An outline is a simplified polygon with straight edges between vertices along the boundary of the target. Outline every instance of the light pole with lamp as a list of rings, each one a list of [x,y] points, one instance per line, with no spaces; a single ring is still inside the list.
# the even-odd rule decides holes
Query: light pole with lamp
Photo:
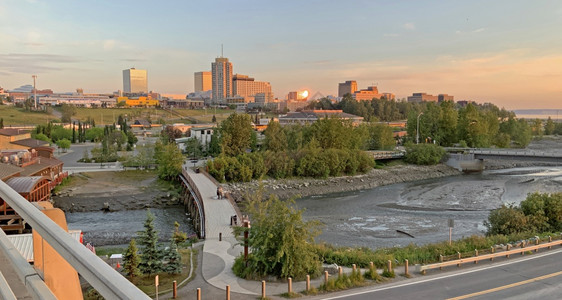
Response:
[[[416,136],[416,144],[419,144],[419,125],[420,117],[423,113],[422,111],[417,117],[417,121]]]

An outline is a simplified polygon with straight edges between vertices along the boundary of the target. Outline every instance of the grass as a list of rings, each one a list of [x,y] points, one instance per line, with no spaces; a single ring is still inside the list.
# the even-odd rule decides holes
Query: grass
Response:
[[[54,119],[56,119],[56,117],[43,111],[25,111],[25,109],[12,106],[0,105],[0,117],[3,118],[4,127],[10,127],[10,125],[14,126],[29,125],[45,124]]]
[[[234,110],[226,109],[216,109],[216,115],[214,109],[209,108],[205,111],[200,109],[196,110],[182,109],[174,109],[174,111],[184,116],[193,118],[194,119],[201,123],[211,123],[213,115],[215,115],[218,123],[225,119],[234,112]]]
[[[86,121],[89,117],[95,121],[96,125],[109,125],[117,122],[119,115],[127,116],[130,121],[134,121],[136,119],[150,119],[153,123],[157,122],[161,119],[166,121],[177,117],[164,110],[153,108],[85,108],[77,107],[77,113],[72,117],[81,121]]]
[[[175,275],[164,273],[159,273],[159,291],[163,291],[171,289],[174,280],[179,284],[189,276],[190,266],[190,253],[191,249],[180,249],[179,251],[181,255],[183,267],[182,268],[182,273]],[[148,276],[142,276],[136,279],[135,285],[145,293],[148,295],[155,295],[155,290],[154,281],[156,274]],[[194,251],[194,257],[193,261],[196,262],[196,251]]]
[[[110,256],[113,254],[121,254],[126,252],[127,248],[121,247],[96,247],[96,254],[99,256]]]

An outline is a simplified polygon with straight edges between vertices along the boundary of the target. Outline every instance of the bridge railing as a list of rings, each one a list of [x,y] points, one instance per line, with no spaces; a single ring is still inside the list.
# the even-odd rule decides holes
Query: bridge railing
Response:
[[[149,297],[110,266],[73,238],[65,231],[53,221],[5,183],[0,180],[0,197],[11,207],[57,252],[89,283],[106,299],[150,299]],[[49,298],[40,294],[39,299]]]
[[[203,200],[199,190],[186,170],[187,166],[183,165],[182,168],[182,173],[183,179],[187,180],[187,186],[190,191],[194,197],[197,204],[199,215],[201,219],[200,230],[200,238],[205,238],[206,234],[205,229],[205,212]]]

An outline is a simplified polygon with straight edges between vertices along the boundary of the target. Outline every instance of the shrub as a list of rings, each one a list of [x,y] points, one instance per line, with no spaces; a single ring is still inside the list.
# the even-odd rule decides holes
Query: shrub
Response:
[[[406,156],[405,158],[406,162],[419,165],[433,165],[439,163],[445,154],[445,150],[441,147],[433,144],[406,144]]]

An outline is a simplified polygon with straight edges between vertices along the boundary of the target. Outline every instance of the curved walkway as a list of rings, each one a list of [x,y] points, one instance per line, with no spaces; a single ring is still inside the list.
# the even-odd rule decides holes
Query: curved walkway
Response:
[[[227,285],[230,285],[232,293],[251,295],[261,295],[261,282],[246,280],[236,277],[232,271],[232,268],[235,258],[243,252],[243,248],[236,239],[230,224],[230,217],[236,214],[235,210],[228,199],[218,199],[216,193],[217,189],[217,185],[202,173],[195,173],[186,163],[183,167],[199,190],[205,210],[205,220],[206,237],[203,247],[201,271],[205,281],[214,287],[225,290]],[[287,284],[284,282],[267,282],[266,295],[278,295],[287,292]],[[293,282],[293,290],[298,291],[304,290],[306,282]],[[321,278],[312,281],[316,287],[320,284]],[[219,241],[219,234],[222,233],[222,241]]]

